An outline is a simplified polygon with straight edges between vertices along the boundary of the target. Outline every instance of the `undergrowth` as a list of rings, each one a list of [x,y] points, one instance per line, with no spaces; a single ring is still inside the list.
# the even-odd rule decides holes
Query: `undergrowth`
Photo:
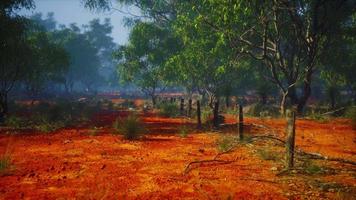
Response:
[[[191,130],[187,126],[183,125],[184,126],[179,126],[178,129],[179,136],[184,138],[188,136],[188,135]]]
[[[114,134],[121,134],[123,135],[125,139],[132,140],[138,139],[145,133],[145,129],[143,126],[143,124],[140,119],[136,114],[131,114],[125,118],[121,119],[117,118],[113,124],[114,132]]]

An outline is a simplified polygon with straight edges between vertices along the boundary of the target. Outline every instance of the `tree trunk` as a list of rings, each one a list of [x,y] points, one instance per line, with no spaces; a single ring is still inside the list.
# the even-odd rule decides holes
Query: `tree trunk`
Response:
[[[0,94],[0,123],[3,123],[5,121],[5,117],[8,113],[8,103],[7,94],[6,92],[2,94]]]
[[[215,128],[218,128],[219,126],[219,101],[218,98],[215,102],[214,106],[213,115],[213,124]]]
[[[228,95],[226,95],[225,99],[225,103],[227,110],[229,108],[230,104],[230,96]]]
[[[287,123],[286,132],[287,136],[286,141],[286,168],[289,169],[293,168],[294,164],[294,156],[295,138],[295,112],[291,110],[287,110],[286,115]]]
[[[238,106],[238,124],[237,122],[238,128],[237,126],[238,130],[239,138],[241,140],[243,140],[243,125],[244,127],[243,118],[243,107],[240,103]]]
[[[285,110],[286,100],[287,94],[282,92],[282,98],[280,104],[280,112],[281,116],[284,116],[285,114]]]
[[[263,93],[263,94],[260,95],[261,100],[261,104],[264,105],[268,104],[267,103],[267,95]]]
[[[201,101],[197,100],[197,128],[200,129],[201,129],[202,125],[201,120],[201,113],[200,102]]]
[[[157,106],[156,105],[156,96],[155,95],[151,95],[151,98],[153,107]]]
[[[311,94],[311,87],[309,83],[305,83],[304,88],[304,92],[303,96],[299,99],[297,106],[297,113],[298,115],[302,115],[303,114],[303,110]]]
[[[192,99],[189,99],[188,102],[188,116],[190,117],[191,116],[192,106]]]
[[[183,115],[184,115],[184,98],[181,98],[180,107],[180,114]]]

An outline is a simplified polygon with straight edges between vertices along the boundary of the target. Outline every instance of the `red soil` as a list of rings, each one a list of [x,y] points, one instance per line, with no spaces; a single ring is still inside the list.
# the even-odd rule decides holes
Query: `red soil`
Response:
[[[355,167],[347,165],[323,161],[322,164],[335,169],[338,173],[323,175],[308,175],[302,174],[286,176],[277,176],[278,171],[283,167],[280,161],[263,160],[256,152],[256,148],[265,148],[256,144],[245,145],[228,154],[224,155],[219,159],[236,161],[228,164],[210,163],[194,165],[189,173],[183,174],[185,167],[189,162],[197,160],[212,159],[218,152],[216,146],[216,140],[220,137],[218,133],[199,133],[189,134],[187,138],[182,138],[177,135],[177,127],[189,123],[184,119],[171,119],[158,117],[153,114],[142,116],[146,126],[149,130],[149,134],[139,141],[127,141],[116,135],[111,135],[110,124],[118,117],[125,117],[127,112],[106,112],[97,114],[93,121],[93,125],[107,127],[102,128],[96,136],[89,136],[89,129],[84,128],[60,130],[53,134],[23,133],[15,135],[0,134],[0,155],[7,153],[11,156],[14,168],[11,172],[0,177],[0,199],[153,199],[307,199],[321,199],[354,198],[353,194],[349,192],[333,190],[322,190],[314,184],[319,181],[336,182],[355,191],[356,184],[355,175]],[[297,146],[307,151],[318,152],[331,156],[345,158],[356,161],[355,151],[356,133],[352,128],[349,120],[337,120],[323,124],[307,120],[297,120]],[[278,134],[282,137],[285,124],[284,120],[263,120],[248,117],[245,122],[263,124],[277,130]],[[352,171],[343,171],[339,169],[347,169]]]

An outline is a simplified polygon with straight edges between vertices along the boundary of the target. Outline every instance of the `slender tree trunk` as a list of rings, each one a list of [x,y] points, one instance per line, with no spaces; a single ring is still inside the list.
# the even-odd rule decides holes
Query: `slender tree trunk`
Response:
[[[192,99],[189,99],[188,102],[188,116],[190,117],[191,116],[192,106]]]
[[[201,129],[202,125],[201,118],[201,111],[200,102],[201,101],[197,100],[197,128],[200,129]]]
[[[285,115],[285,111],[286,101],[287,93],[283,93],[282,91],[282,96],[280,104],[280,112],[281,116],[284,116]]]
[[[225,100],[226,109],[227,108],[229,108],[230,104],[230,95],[226,95]]]
[[[3,123],[5,121],[5,117],[8,113],[8,104],[7,93],[5,92],[2,94],[0,94],[0,123]]]
[[[184,98],[181,98],[180,105],[180,114],[183,115],[184,115]]]
[[[237,107],[238,107],[238,124],[237,122],[238,128],[237,126],[238,130],[239,138],[241,140],[243,140],[244,136],[243,138],[243,128],[244,124],[243,119],[243,107],[240,103]]]
[[[287,110],[286,114],[287,122],[286,132],[287,136],[286,141],[286,168],[289,169],[293,168],[294,164],[294,157],[295,139],[295,112],[291,110]]]
[[[156,96],[155,95],[151,95],[151,98],[153,107],[157,106],[156,105]]]
[[[214,106],[213,115],[213,123],[215,128],[218,128],[219,126],[219,101],[218,98],[215,102]]]
[[[310,85],[306,86],[305,86],[304,90],[304,94],[300,99],[298,102],[297,107],[297,111],[298,115],[302,115],[303,114],[303,110],[311,94],[311,89]]]

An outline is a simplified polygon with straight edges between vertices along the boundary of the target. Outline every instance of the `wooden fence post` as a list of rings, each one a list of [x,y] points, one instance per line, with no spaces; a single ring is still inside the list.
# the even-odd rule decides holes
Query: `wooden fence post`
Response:
[[[286,141],[286,165],[287,169],[289,169],[293,168],[294,164],[294,158],[295,140],[295,111],[289,110],[287,110],[286,113],[286,117],[287,123],[286,132],[287,136]]]
[[[238,106],[238,121],[237,125],[239,138],[241,140],[243,140],[244,136],[243,131],[244,122],[243,121],[243,107],[240,103]]]
[[[197,125],[198,129],[201,129],[202,125],[201,118],[201,111],[200,102],[201,101],[197,100]]]

